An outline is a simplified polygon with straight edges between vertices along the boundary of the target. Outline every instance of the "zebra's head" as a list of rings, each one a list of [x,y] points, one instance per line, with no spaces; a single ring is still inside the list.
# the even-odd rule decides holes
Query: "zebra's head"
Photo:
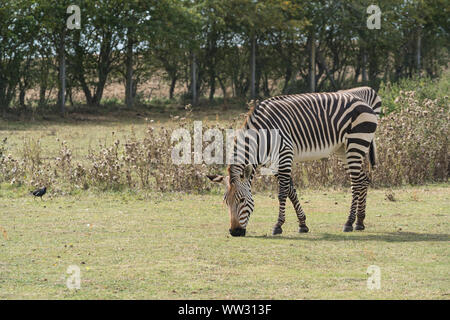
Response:
[[[248,165],[239,176],[232,175],[232,171],[229,167],[229,176],[213,175],[208,175],[208,178],[212,181],[218,183],[223,183],[226,187],[226,191],[224,196],[224,200],[228,207],[230,216],[230,227],[229,231],[232,236],[245,236],[247,224],[254,207],[254,203],[251,192],[251,179],[253,172],[253,165]]]

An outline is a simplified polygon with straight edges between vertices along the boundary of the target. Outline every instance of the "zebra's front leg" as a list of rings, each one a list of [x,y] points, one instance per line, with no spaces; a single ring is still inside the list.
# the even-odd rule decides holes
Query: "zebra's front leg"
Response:
[[[289,194],[291,183],[291,176],[293,156],[293,151],[291,147],[286,147],[281,150],[279,154],[278,169],[275,175],[277,177],[278,183],[279,214],[277,223],[274,226],[272,234],[275,235],[282,233],[282,226],[285,221],[285,214],[286,200]]]
[[[292,177],[290,180],[290,188],[289,193],[288,195],[293,205],[297,215],[299,222],[299,232],[302,233],[306,233],[310,230],[309,229],[306,225],[306,217],[304,212],[301,206],[297,196],[296,190],[293,184]]]
[[[290,187],[290,176],[279,175],[277,176],[278,180],[279,188],[278,192],[279,208],[279,214],[277,222],[274,227],[273,230],[272,235],[282,234],[282,225],[284,224],[285,220],[285,215],[286,201],[289,193]]]

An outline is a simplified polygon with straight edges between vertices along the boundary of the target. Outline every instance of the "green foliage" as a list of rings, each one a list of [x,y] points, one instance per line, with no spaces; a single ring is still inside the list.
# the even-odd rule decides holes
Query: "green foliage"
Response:
[[[450,74],[447,70],[440,78],[434,79],[428,77],[408,79],[401,79],[397,82],[393,83],[381,83],[378,94],[382,97],[383,107],[383,114],[387,114],[393,111],[399,111],[401,106],[396,99],[398,97],[405,91],[415,91],[415,98],[421,101],[425,99],[436,100],[437,105],[440,105],[449,108],[449,100],[448,100],[450,89]]]
[[[19,86],[22,76],[28,72],[29,64],[36,50],[35,38],[39,29],[39,21],[33,15],[33,1],[8,1],[0,3],[0,112],[4,111],[15,97],[17,87]]]
[[[254,81],[256,95],[261,98],[278,94],[308,92],[310,40],[314,39],[316,58],[315,85],[316,91],[331,91],[361,85],[370,85],[377,89],[380,83],[395,83],[405,78],[424,77],[437,78],[448,65],[448,50],[449,34],[446,27],[448,11],[445,1],[377,1],[381,11],[381,29],[369,30],[366,25],[368,1],[240,0],[155,0],[149,1],[133,0],[75,1],[27,0],[1,2],[0,10],[0,107],[3,113],[11,106],[26,112],[26,104],[37,103],[40,107],[36,111],[41,112],[43,106],[56,101],[55,88],[60,89],[58,70],[65,54],[67,64],[66,79],[68,97],[82,93],[87,105],[97,107],[101,104],[106,86],[112,82],[125,84],[123,99],[130,108],[130,96],[139,105],[141,84],[156,76],[170,87],[167,96],[172,100],[177,94],[184,99],[190,97],[192,90],[192,63],[195,55],[197,92],[213,101],[219,91],[225,100],[231,97],[248,98],[253,79],[250,63],[254,56],[256,67]],[[67,7],[73,3],[81,8],[81,30],[66,29]],[[27,102],[26,93],[33,89],[39,89],[39,101]]]

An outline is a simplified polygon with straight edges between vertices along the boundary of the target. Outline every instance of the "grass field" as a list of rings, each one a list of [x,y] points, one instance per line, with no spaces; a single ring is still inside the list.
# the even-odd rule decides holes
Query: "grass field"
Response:
[[[229,216],[222,202],[222,190],[216,189],[209,194],[159,193],[146,189],[120,192],[76,189],[66,193],[56,192],[51,186],[43,201],[31,198],[27,184],[20,187],[0,183],[0,299],[346,299],[450,299],[450,184],[440,184],[392,189],[369,189],[366,228],[363,232],[343,233],[341,229],[346,220],[351,198],[350,190],[298,190],[300,200],[307,214],[308,234],[297,234],[298,224],[293,208],[289,205],[283,235],[272,237],[271,231],[278,214],[278,201],[275,193],[259,193],[255,195],[255,211],[252,215],[245,238],[233,238],[228,234]],[[112,144],[115,139],[123,141],[134,131],[137,137],[142,136],[149,121],[156,127],[176,125],[166,115],[156,111],[146,113],[139,110],[139,114],[119,112],[115,114],[73,114],[67,119],[41,119],[37,121],[0,121],[0,142],[7,138],[7,150],[20,159],[25,140],[40,140],[41,154],[46,160],[57,157],[61,141],[65,140],[71,149],[74,161],[84,161],[90,148],[97,148],[100,143]],[[194,119],[231,122],[243,109],[230,109],[225,112],[219,109],[195,112]],[[69,290],[66,285],[67,270],[73,264],[81,269],[81,289]],[[367,270],[373,264],[381,269],[381,290],[367,289]],[[184,111],[175,109],[173,115],[183,115]]]
[[[0,299],[236,299],[450,299],[450,186],[446,184],[404,188],[392,190],[370,190],[365,232],[341,233],[341,228],[346,219],[350,198],[350,192],[330,190],[299,190],[300,197],[307,215],[307,222],[311,232],[307,234],[297,234],[297,222],[293,209],[289,206],[283,235],[273,237],[269,234],[276,220],[278,205],[275,194],[259,194],[255,196],[256,207],[249,224],[246,238],[232,238],[228,233],[229,216],[221,203],[222,195],[217,192],[207,195],[136,193],[94,193],[90,191],[64,196],[52,196],[51,191],[44,201],[32,199],[25,190],[3,185],[0,191],[0,237]],[[70,264],[81,268],[81,289],[72,291],[66,288],[67,270]],[[381,290],[367,290],[367,268],[371,265],[379,266],[381,271]],[[396,201],[386,200],[386,192],[392,192]]]
[[[43,153],[48,158],[53,158],[57,156],[61,141],[66,141],[73,152],[73,159],[83,161],[88,152],[89,148],[98,148],[99,144],[112,144],[117,138],[122,142],[133,133],[139,138],[144,136],[148,124],[157,129],[163,126],[168,127],[174,127],[179,124],[172,122],[169,116],[184,117],[185,113],[184,109],[174,108],[165,112],[142,110],[138,112],[124,110],[108,114],[71,114],[69,118],[65,119],[49,116],[47,120],[40,119],[35,121],[7,121],[0,119],[0,141],[7,137],[8,149],[16,156],[20,156],[23,149],[24,141],[39,140]],[[227,109],[225,113],[221,107],[214,107],[209,109],[195,111],[193,119],[202,121],[206,124],[219,122],[228,123],[234,118],[245,112],[245,108],[235,109]]]

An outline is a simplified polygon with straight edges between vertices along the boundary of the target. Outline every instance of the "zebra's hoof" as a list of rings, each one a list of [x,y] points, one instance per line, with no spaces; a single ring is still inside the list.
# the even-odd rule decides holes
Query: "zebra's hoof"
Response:
[[[300,226],[299,231],[299,233],[305,233],[309,232],[309,228],[305,225],[306,226]]]
[[[355,226],[355,230],[357,230],[361,231],[365,229],[365,226],[362,224],[356,224]]]
[[[353,226],[351,225],[344,225],[343,232],[352,232],[353,230]]]
[[[243,236],[241,237],[245,236],[246,232],[246,229],[242,228],[237,228],[235,229],[229,229],[230,234],[234,237],[238,237]]]
[[[276,226],[273,228],[272,235],[275,235],[282,234],[282,228],[278,226]]]

